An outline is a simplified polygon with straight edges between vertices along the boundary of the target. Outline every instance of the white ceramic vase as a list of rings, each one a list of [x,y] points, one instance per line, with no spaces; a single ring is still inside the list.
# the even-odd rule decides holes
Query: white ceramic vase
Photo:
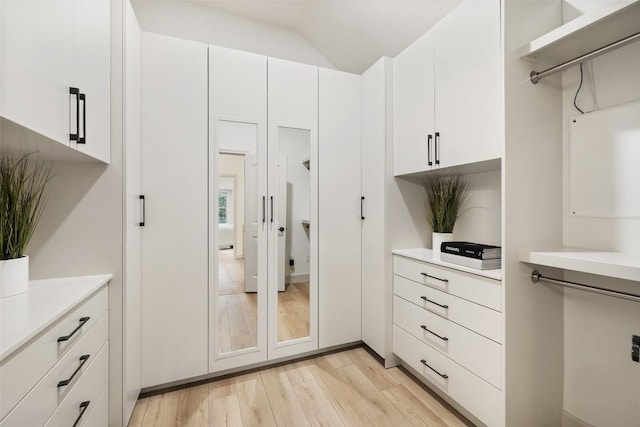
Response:
[[[432,249],[434,253],[441,253],[441,243],[449,241],[453,241],[453,233],[443,233],[433,232],[432,235]]]
[[[24,293],[28,290],[29,276],[29,260],[27,255],[20,258],[5,260],[0,260],[0,298],[4,298]]]

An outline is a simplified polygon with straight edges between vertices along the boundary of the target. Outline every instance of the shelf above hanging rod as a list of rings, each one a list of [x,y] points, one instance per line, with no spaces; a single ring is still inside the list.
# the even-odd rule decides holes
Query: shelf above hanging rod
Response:
[[[619,291],[615,291],[601,288],[595,286],[587,285],[579,283],[556,279],[544,276],[537,270],[533,270],[531,276],[531,280],[533,283],[544,282],[557,285],[599,294],[633,301],[640,302],[640,295],[633,294]]]
[[[540,72],[535,71],[531,71],[530,76],[530,80],[533,84],[537,84],[542,79],[571,67],[599,56],[613,50],[620,48],[640,39],[640,32],[636,33],[611,43],[587,53]]]

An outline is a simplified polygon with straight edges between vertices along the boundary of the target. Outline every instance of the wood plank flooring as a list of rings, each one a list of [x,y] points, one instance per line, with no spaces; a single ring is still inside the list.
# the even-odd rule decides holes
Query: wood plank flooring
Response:
[[[467,426],[472,425],[402,370],[398,368],[385,369],[368,351],[361,347],[345,351],[269,368],[141,399],[137,403],[128,427],[221,426],[392,426]]]

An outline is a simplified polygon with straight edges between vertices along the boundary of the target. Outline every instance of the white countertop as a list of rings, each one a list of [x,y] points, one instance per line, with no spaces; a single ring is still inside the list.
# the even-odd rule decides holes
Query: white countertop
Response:
[[[104,275],[52,279],[31,281],[29,285],[29,291],[23,294],[0,299],[0,361],[4,360],[9,355],[83,301],[107,283],[114,277],[110,274]]]
[[[446,262],[440,261],[440,253],[434,253],[432,250],[424,248],[417,248],[413,249],[408,249],[392,250],[393,254],[445,267],[480,276],[496,280],[502,280],[502,269],[480,270]]]
[[[601,251],[577,248],[565,247],[548,250],[540,250],[536,251],[522,250],[519,253],[519,261],[527,263],[553,267],[611,277],[635,281],[640,281],[640,256],[621,252]]]

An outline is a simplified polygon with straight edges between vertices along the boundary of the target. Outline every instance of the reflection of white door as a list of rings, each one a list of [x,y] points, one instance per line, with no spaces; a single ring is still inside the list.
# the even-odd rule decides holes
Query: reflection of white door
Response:
[[[285,273],[288,267],[286,260],[287,228],[287,155],[279,155],[277,165],[278,210],[278,237],[277,241],[278,249],[277,257],[278,263],[278,291],[285,291]]]
[[[245,292],[257,292],[258,288],[258,220],[258,210],[257,205],[258,201],[257,190],[257,156],[247,154],[245,157],[245,169],[244,218],[245,229],[244,238],[245,264],[244,262]]]

